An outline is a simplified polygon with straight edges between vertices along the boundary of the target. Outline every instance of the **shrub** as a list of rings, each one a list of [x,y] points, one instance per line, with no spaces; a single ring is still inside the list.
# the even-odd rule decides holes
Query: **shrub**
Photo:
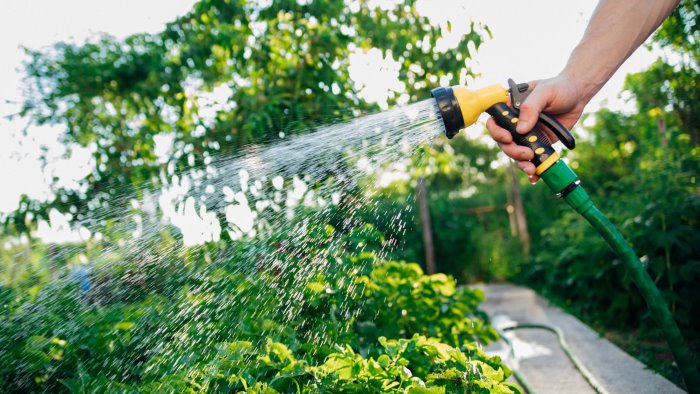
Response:
[[[456,286],[454,279],[444,275],[425,276],[417,264],[381,261],[374,253],[357,246],[373,244],[377,239],[362,239],[358,233],[345,234],[342,251],[323,262],[282,250],[277,255],[286,262],[279,267],[247,273],[240,268],[250,250],[232,251],[229,260],[198,266],[160,290],[151,289],[142,296],[106,297],[107,302],[99,302],[69,280],[52,283],[37,291],[20,288],[10,306],[3,306],[0,324],[0,383],[9,392],[61,391],[144,392],[226,391],[269,392],[451,392],[457,387],[471,391],[519,392],[517,388],[503,382],[510,373],[498,358],[489,358],[477,347],[476,341],[485,343],[498,337],[477,307],[484,294]],[[333,228],[317,230],[317,245],[328,245],[322,239],[333,236]],[[369,237],[381,237],[369,228],[362,233]],[[2,290],[4,300],[14,293]],[[162,269],[171,270],[171,264],[165,264]],[[115,292],[121,291],[117,280]]]

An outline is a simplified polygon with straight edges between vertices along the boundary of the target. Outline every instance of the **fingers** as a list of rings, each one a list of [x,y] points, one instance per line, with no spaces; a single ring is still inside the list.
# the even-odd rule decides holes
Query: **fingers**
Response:
[[[535,165],[528,161],[535,157],[532,150],[526,147],[516,145],[513,141],[512,136],[509,131],[497,125],[493,118],[488,118],[486,125],[487,129],[492,138],[496,141],[505,154],[514,159],[518,165],[518,167],[528,175],[531,183],[535,183],[537,179]]]
[[[524,172],[529,176],[536,176],[536,168],[533,163],[526,161],[516,161],[516,163],[520,169]]]
[[[505,154],[514,159],[520,161],[528,162],[534,158],[534,152],[528,147],[520,146],[512,142],[507,144],[499,143],[499,146]]]
[[[539,179],[539,177],[536,173],[536,168],[534,164],[530,162],[522,161],[516,161],[516,163],[521,170],[526,173],[528,177],[528,181],[532,184],[535,184]]]
[[[512,137],[509,131],[497,125],[493,118],[489,118],[486,123],[487,130],[488,130],[491,136],[496,142],[506,144],[513,142]]]
[[[535,87],[531,93],[520,107],[519,120],[515,130],[520,133],[528,133],[536,124],[540,114],[552,99],[552,93],[551,89],[547,88],[545,83]]]

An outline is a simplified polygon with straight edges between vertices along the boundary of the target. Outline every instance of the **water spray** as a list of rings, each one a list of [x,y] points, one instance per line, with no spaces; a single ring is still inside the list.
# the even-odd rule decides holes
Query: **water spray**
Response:
[[[452,138],[462,129],[474,123],[482,112],[486,112],[493,117],[497,124],[510,132],[515,143],[533,149],[534,157],[531,161],[535,166],[537,173],[558,198],[563,199],[577,212],[586,219],[620,257],[658,323],[665,336],[689,392],[694,392],[700,388],[700,375],[692,352],[685,342],[677,325],[663,297],[634,251],[615,227],[596,207],[575,173],[559,156],[552,146],[551,140],[543,130],[542,125],[550,130],[569,150],[575,148],[575,140],[570,131],[555,119],[545,114],[540,114],[536,128],[525,134],[521,134],[516,131],[520,107],[531,91],[529,84],[517,84],[509,78],[508,89],[496,84],[477,90],[470,90],[462,86],[442,87],[432,90],[432,95],[436,101],[443,120],[447,137]]]

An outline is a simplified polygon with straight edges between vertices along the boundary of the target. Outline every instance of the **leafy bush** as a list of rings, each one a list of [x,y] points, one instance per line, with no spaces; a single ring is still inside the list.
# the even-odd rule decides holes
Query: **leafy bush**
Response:
[[[313,366],[303,359],[298,359],[290,348],[281,343],[268,340],[265,346],[258,347],[247,341],[238,341],[220,344],[215,358],[207,365],[186,375],[169,375],[159,381],[136,387],[110,381],[103,378],[95,379],[79,372],[78,377],[62,382],[72,391],[80,392],[98,387],[108,390],[131,392],[177,392],[182,391],[268,393],[287,392],[320,393],[333,392],[366,393],[442,393],[459,391],[474,392],[521,393],[518,387],[504,381],[510,372],[497,357],[488,357],[476,346],[468,346],[462,351],[433,339],[417,335],[410,339],[390,340],[380,337],[381,351],[377,358],[367,358],[356,353],[349,345],[339,346],[319,365]]]
[[[387,336],[391,338],[409,338],[417,334],[438,338],[444,342],[457,347],[468,341],[476,340],[487,343],[498,338],[496,331],[485,323],[486,315],[476,311],[478,303],[485,299],[481,290],[470,290],[464,287],[457,287],[454,279],[443,274],[425,276],[417,264],[389,262],[374,267],[370,275],[359,278],[363,288],[361,312],[357,318],[358,328],[372,342],[380,336]],[[469,319],[464,316],[474,316]]]
[[[498,337],[477,308],[484,294],[456,286],[455,280],[444,275],[425,276],[416,264],[380,261],[373,252],[352,253],[382,239],[370,226],[360,234],[353,232],[344,235],[343,253],[329,258],[324,269],[301,271],[312,257],[280,253],[286,265],[248,275],[240,267],[247,250],[231,250],[231,259],[183,271],[180,279],[140,296],[96,298],[81,290],[73,280],[59,281],[34,293],[21,288],[1,312],[5,318],[0,321],[0,384],[9,392],[58,391],[155,392],[207,391],[288,392],[451,392],[457,387],[473,392],[485,391],[520,392],[503,381],[510,373],[498,358],[489,358],[474,344],[478,341],[485,343]],[[307,231],[322,245],[335,231],[328,226]],[[115,282],[109,289],[125,286],[130,289],[130,283]],[[12,293],[2,290],[3,299],[10,299]],[[114,267],[114,272],[123,272],[123,268]],[[107,275],[105,266],[99,275]]]

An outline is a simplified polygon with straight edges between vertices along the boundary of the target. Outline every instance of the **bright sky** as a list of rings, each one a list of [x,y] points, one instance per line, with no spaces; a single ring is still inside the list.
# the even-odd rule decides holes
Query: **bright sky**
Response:
[[[20,47],[41,48],[62,40],[82,41],[100,31],[122,38],[136,32],[157,32],[169,21],[189,11],[195,0],[4,0],[0,13],[0,138],[0,214],[16,209],[20,196],[26,194],[33,198],[44,199],[50,196],[46,181],[53,175],[65,176],[68,184],[77,180],[90,168],[85,165],[89,154],[85,150],[75,149],[72,157],[65,158],[66,149],[58,143],[60,129],[29,130],[29,137],[23,137],[20,131],[27,123],[21,120],[8,121],[5,116],[16,112],[22,99],[20,66],[24,56]],[[543,78],[557,74],[564,65],[571,50],[579,40],[597,1],[533,0],[529,1],[507,0],[497,2],[484,0],[421,0],[420,9],[436,21],[451,19],[454,28],[470,19],[487,24],[495,37],[483,44],[473,62],[474,69],[482,75],[472,84],[476,87],[503,82],[510,77],[518,81]],[[593,101],[589,111],[598,108],[603,101],[612,109],[625,109],[624,101],[618,98],[626,73],[642,70],[654,60],[656,56],[641,48],[631,57]],[[356,79],[364,79],[367,86],[387,84],[386,78],[374,79],[379,73],[360,72]],[[39,159],[42,145],[55,160],[43,171]],[[388,87],[395,86],[390,80]]]

